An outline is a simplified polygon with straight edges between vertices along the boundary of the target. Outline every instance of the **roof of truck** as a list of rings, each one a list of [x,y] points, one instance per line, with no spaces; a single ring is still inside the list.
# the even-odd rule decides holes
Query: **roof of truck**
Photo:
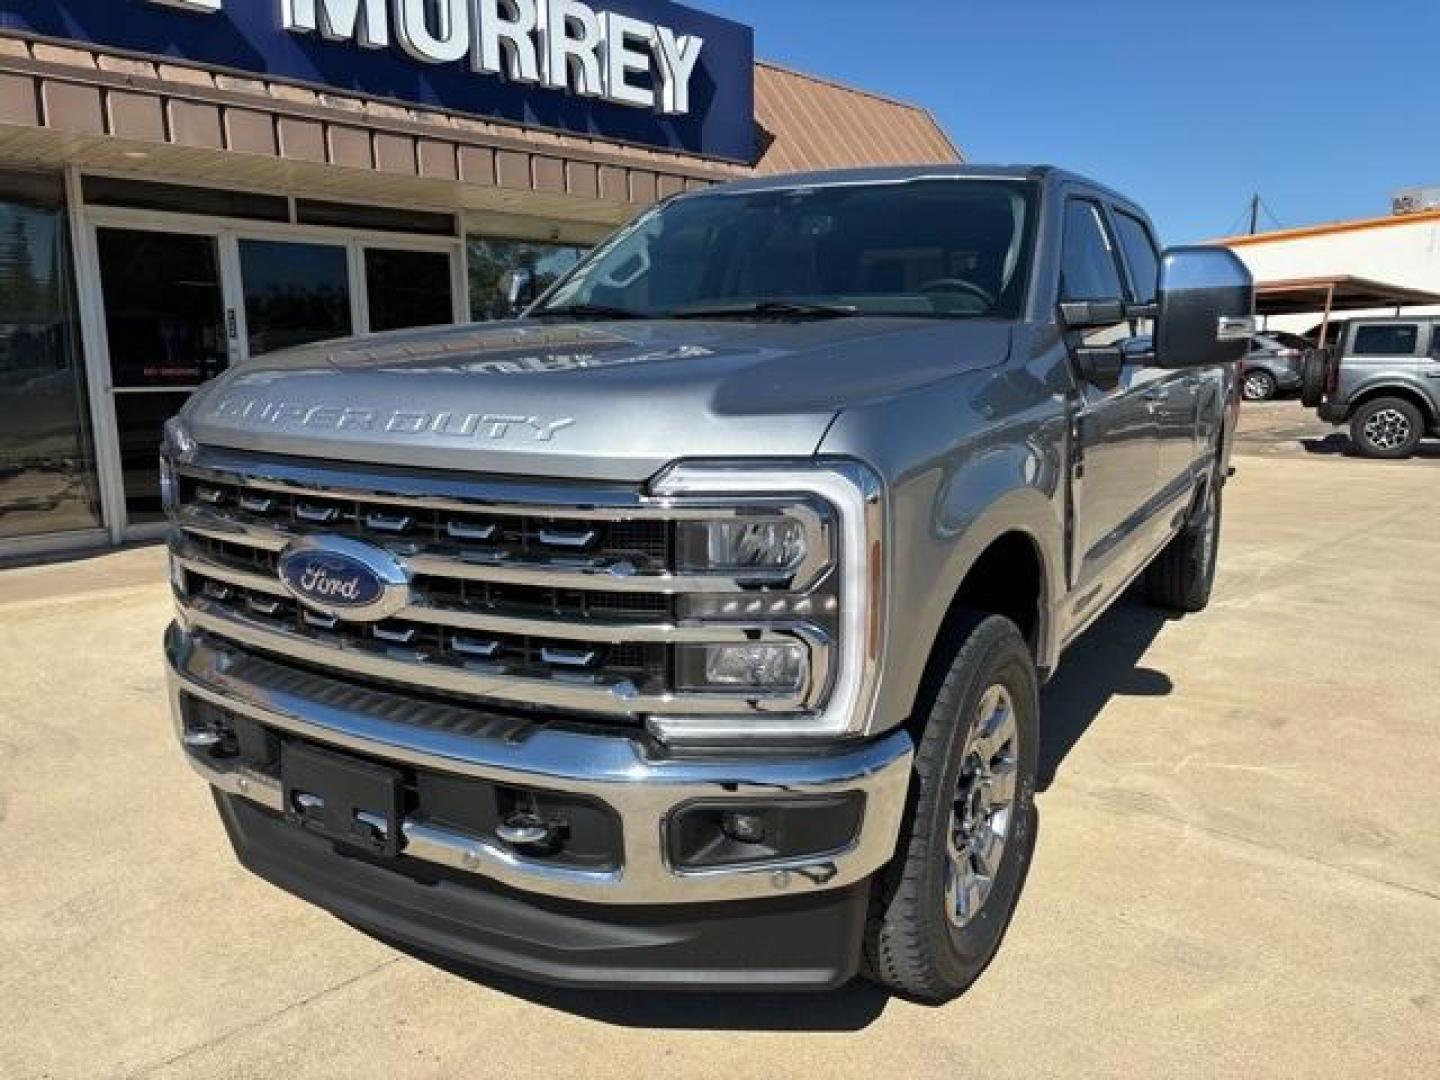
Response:
[[[932,165],[879,166],[794,173],[740,180],[724,185],[725,192],[743,192],[786,189],[800,187],[840,186],[870,183],[893,183],[930,178],[954,178],[1035,179],[1050,171],[1048,167],[1023,165],[961,165],[936,163]]]
[[[1120,201],[1134,205],[1134,200],[1090,178],[1052,165],[1036,164],[1018,164],[998,165],[972,164],[936,164],[931,165],[881,166],[794,173],[734,181],[715,188],[686,193],[682,198],[703,197],[706,193],[738,194],[805,187],[831,187],[866,184],[902,183],[916,180],[955,178],[1052,181],[1064,181],[1080,184],[1105,193]]]

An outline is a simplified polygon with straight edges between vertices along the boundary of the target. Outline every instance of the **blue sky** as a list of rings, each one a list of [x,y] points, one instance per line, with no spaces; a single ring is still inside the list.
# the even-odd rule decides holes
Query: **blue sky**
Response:
[[[695,6],[755,26],[759,56],[929,106],[971,161],[983,162],[1049,161],[1092,175],[1144,203],[1168,243],[1221,236],[1234,227],[1255,191],[1284,226],[1388,213],[1390,192],[1405,185],[1440,184],[1440,0],[860,0],[686,0]]]

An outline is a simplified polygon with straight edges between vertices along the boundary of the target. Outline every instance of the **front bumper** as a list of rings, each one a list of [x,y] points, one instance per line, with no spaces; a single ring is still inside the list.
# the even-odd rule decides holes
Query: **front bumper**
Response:
[[[494,731],[481,724],[454,722],[458,710],[387,690],[363,688],[274,661],[176,623],[167,633],[166,648],[176,723],[190,763],[218,792],[228,829],[243,860],[257,872],[356,921],[444,953],[487,962],[452,946],[468,926],[477,942],[484,924],[465,915],[478,896],[504,896],[510,905],[578,904],[592,919],[633,921],[639,911],[692,905],[694,917],[676,912],[662,921],[718,927],[726,922],[703,908],[743,900],[752,911],[774,905],[787,926],[785,899],[829,925],[831,941],[842,923],[848,931],[863,883],[893,857],[904,809],[914,745],[903,731],[865,744],[805,752],[677,758],[636,730],[601,732],[536,723]],[[459,832],[419,815],[404,819],[402,855],[387,862],[363,860],[286,822],[282,783],[274,771],[218,757],[188,741],[186,699],[219,707],[280,735],[330,747],[390,765],[597,801],[614,813],[621,837],[618,865],[606,868],[564,866],[533,858],[490,837]],[[857,834],[840,850],[809,852],[800,857],[685,871],[672,867],[666,831],[679,808],[703,802],[742,805],[855,793],[864,798]],[[453,890],[473,889],[438,937],[404,911],[423,911],[425,906],[385,898],[408,882],[440,875]],[[545,964],[494,962],[490,964],[544,975]],[[612,915],[597,915],[595,905],[610,905]],[[810,956],[800,969],[819,971]]]
[[[346,922],[428,957],[564,987],[723,990],[815,990],[839,987],[856,975],[870,889],[865,883],[770,899],[739,902],[655,905],[601,905],[517,892],[485,879],[402,858],[393,865],[348,855],[245,799],[217,792],[215,801],[240,862],[263,879],[329,911]]]

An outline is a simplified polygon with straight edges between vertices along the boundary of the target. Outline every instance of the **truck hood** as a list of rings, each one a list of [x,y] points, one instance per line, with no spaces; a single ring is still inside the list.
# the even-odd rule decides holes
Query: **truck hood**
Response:
[[[841,408],[893,396],[960,373],[1001,364],[1009,353],[1010,323],[866,318],[792,322],[654,321],[554,324],[511,322],[360,337],[273,354],[237,367],[199,392],[184,412],[191,431],[202,444],[290,455],[490,473],[640,482],[679,457],[811,456]]]

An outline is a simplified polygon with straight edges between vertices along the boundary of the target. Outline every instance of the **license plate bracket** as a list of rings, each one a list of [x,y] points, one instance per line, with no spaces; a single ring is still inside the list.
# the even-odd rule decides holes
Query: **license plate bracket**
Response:
[[[286,820],[295,825],[327,838],[382,857],[396,857],[403,846],[404,784],[401,770],[296,742],[287,742],[282,749],[281,769]]]

